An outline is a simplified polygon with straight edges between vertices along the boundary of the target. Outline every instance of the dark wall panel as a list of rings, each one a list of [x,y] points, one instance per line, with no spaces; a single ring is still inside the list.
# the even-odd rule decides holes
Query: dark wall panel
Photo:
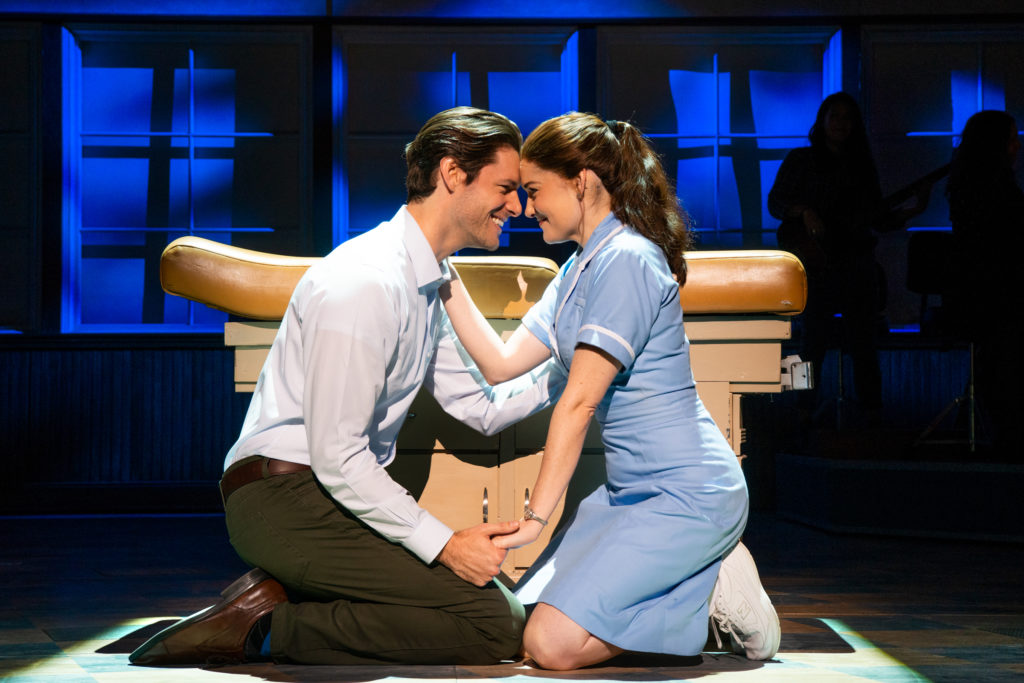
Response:
[[[231,351],[224,349],[94,349],[56,350],[0,350],[0,431],[8,439],[2,455],[7,476],[0,485],[7,494],[0,503],[0,512],[84,512],[193,507],[206,508],[216,503],[216,486],[225,453],[236,438],[250,395],[233,393]]]

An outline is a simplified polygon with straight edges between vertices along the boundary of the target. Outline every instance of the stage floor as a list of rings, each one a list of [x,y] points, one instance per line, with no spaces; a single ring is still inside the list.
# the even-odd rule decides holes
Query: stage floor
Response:
[[[783,638],[779,655],[770,662],[752,662],[734,655],[707,653],[693,666],[599,667],[563,674],[540,671],[518,662],[486,667],[311,667],[262,664],[206,670],[130,667],[126,655],[162,622],[202,609],[245,568],[232,554],[220,516],[41,518],[2,518],[0,527],[0,679],[20,683],[199,681],[319,681],[537,679],[652,681],[699,679],[759,681],[948,681],[981,683],[1024,680],[1024,545],[833,535],[759,514],[752,518],[745,539],[758,562],[764,584],[782,618]]]

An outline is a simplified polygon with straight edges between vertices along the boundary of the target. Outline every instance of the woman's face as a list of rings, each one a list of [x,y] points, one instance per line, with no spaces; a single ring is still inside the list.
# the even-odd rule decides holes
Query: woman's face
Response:
[[[520,163],[521,183],[527,195],[525,215],[536,219],[542,231],[545,242],[552,244],[573,240],[579,243],[582,239],[582,211],[581,202],[578,196],[579,189],[575,180],[564,178],[554,172],[543,169],[531,162],[525,160]]]
[[[853,113],[849,105],[841,101],[837,101],[829,107],[824,120],[826,137],[829,142],[835,145],[842,145],[848,140],[852,132],[853,124]]]

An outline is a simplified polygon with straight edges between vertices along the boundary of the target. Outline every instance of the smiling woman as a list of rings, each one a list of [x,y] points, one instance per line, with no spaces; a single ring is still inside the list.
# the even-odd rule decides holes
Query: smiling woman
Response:
[[[689,223],[649,142],[631,124],[604,121],[590,114],[571,113],[543,122],[523,145],[522,180],[528,196],[526,214],[537,218],[547,241],[575,241],[579,247],[506,343],[487,330],[460,283],[453,281],[445,306],[459,338],[490,382],[514,377],[548,360],[568,378],[553,412],[540,470],[516,532],[494,540],[499,547],[514,548],[534,542],[555,512],[579,460],[588,426],[595,417],[601,426],[607,483],[591,493],[518,583],[516,593],[524,604],[535,604],[522,638],[527,653],[543,668],[570,669],[599,663],[627,650],[689,656],[699,653],[707,638],[708,616],[730,636],[733,649],[752,659],[770,659],[780,645],[778,618],[760,583],[752,558],[739,541],[747,518],[747,490],[735,456],[696,392],[678,292],[686,274],[682,251],[690,244]]]
[[[546,170],[529,161],[522,161],[521,166],[522,183],[528,198],[526,215],[537,220],[546,242],[551,244],[569,241],[584,242],[583,225],[584,207],[582,201],[583,189],[589,176],[592,190],[592,202],[600,203],[601,207],[592,210],[606,215],[610,208],[610,199],[600,183],[600,179],[591,171],[583,170],[578,178],[567,179],[552,171]]]

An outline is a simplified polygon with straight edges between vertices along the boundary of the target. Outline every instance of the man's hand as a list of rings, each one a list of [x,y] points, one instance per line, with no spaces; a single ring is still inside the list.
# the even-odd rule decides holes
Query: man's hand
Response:
[[[491,537],[514,533],[519,527],[519,521],[498,523],[485,523],[456,532],[440,552],[437,559],[461,578],[474,585],[481,587],[485,585],[500,572],[500,567],[507,553],[506,549],[496,547]]]

